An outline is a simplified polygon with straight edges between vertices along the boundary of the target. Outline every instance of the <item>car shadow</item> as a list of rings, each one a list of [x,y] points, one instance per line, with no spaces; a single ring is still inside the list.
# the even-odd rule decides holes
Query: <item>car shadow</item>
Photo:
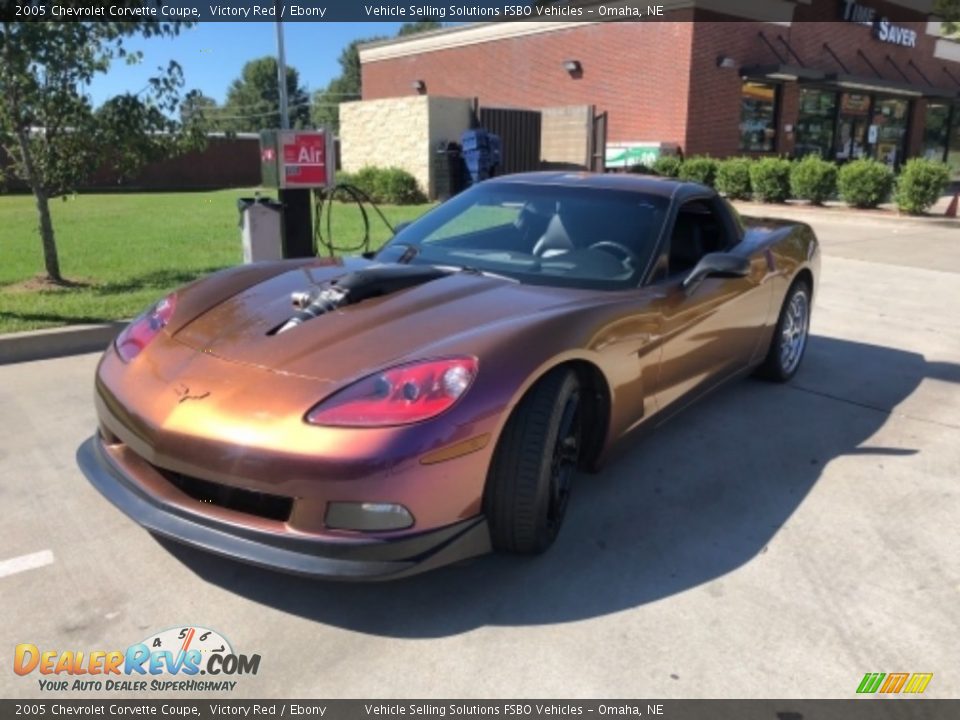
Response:
[[[625,438],[617,456],[599,475],[579,477],[563,532],[550,552],[538,557],[487,556],[468,563],[393,582],[365,584],[333,583],[280,574],[215,556],[165,540],[159,542],[201,578],[256,602],[323,623],[370,634],[409,638],[445,637],[486,625],[512,626],[570,622],[625,610],[679,593],[730,573],[766,553],[771,539],[785,526],[832,460],[847,455],[910,455],[923,448],[871,446],[869,442],[896,408],[928,377],[960,383],[960,365],[929,362],[920,354],[824,337],[811,337],[803,367],[791,384],[777,385],[752,380],[730,384],[682,413],[649,436]]]

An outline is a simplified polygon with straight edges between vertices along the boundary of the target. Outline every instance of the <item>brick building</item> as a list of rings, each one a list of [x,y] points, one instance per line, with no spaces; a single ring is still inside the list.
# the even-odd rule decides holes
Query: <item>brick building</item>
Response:
[[[589,104],[608,114],[607,142],[623,144],[656,142],[677,144],[686,155],[705,153],[715,156],[775,154],[798,156],[813,152],[837,161],[866,155],[894,164],[916,155],[948,160],[960,174],[960,42],[942,37],[940,23],[931,21],[918,0],[780,0],[729,3],[745,9],[734,15],[716,13],[717,1],[682,0],[665,5],[665,19],[635,22],[541,21],[477,23],[361,46],[363,100],[422,94],[475,98],[483,106],[529,108]],[[599,3],[586,0],[579,3],[583,18],[595,17]]]

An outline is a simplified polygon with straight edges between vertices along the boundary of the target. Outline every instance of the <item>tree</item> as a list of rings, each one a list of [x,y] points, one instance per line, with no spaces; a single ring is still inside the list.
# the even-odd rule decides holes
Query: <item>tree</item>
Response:
[[[184,100],[180,107],[180,117],[182,123],[197,122],[203,124],[212,130],[217,129],[218,115],[222,113],[215,99],[197,92]]]
[[[180,67],[175,61],[159,71],[141,92],[117,95],[96,111],[84,90],[96,74],[106,72],[115,58],[132,63],[141,61],[140,53],[128,53],[123,41],[136,33],[148,37],[177,35],[183,23],[137,22],[45,22],[0,22],[0,145],[12,162],[3,172],[26,182],[35,199],[47,281],[63,283],[48,200],[74,192],[93,172],[102,167],[118,169],[125,174],[133,173],[146,162],[202,144],[203,138],[195,126],[182,124],[173,118],[179,104],[183,79]]]
[[[276,58],[267,56],[245,63],[240,77],[231,84],[218,123],[225,130],[239,132],[257,132],[264,128],[280,128],[278,69]],[[295,128],[305,128],[311,126],[309,100],[306,90],[300,86],[298,70],[289,66],[285,69],[290,127]]]
[[[339,103],[361,99],[361,65],[359,57],[359,45],[387,39],[381,36],[353,40],[342,50],[338,60],[341,70],[340,75],[332,79],[325,89],[317,91],[314,96],[312,106],[312,117],[316,125],[328,127],[336,134],[339,130]],[[397,33],[398,37],[407,36],[443,27],[443,23],[437,21],[403,22]]]
[[[330,128],[336,134],[339,130],[339,103],[361,99],[361,74],[358,45],[384,39],[383,37],[372,37],[352,41],[342,50],[338,59],[341,69],[340,75],[332,79],[325,89],[318,91],[313,97],[312,114],[316,125]]]
[[[442,28],[444,23],[437,21],[421,21],[417,22],[407,22],[402,24],[398,32],[398,36],[401,37],[420,33]]]
[[[934,4],[934,13],[943,19],[943,32],[945,36],[956,38],[960,35],[960,0],[936,0]]]

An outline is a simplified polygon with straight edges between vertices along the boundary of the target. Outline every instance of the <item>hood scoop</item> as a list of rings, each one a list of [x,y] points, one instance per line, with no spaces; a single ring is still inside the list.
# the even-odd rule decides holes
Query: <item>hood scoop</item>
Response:
[[[306,291],[293,292],[291,300],[298,310],[292,317],[269,331],[268,336],[285,332],[325,313],[372,298],[387,295],[449,275],[451,271],[429,266],[414,266],[394,264],[374,266],[349,273]]]

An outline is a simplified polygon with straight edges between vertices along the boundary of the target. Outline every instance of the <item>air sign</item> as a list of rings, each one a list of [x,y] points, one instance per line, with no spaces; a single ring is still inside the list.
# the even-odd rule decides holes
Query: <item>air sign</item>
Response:
[[[265,186],[284,188],[319,188],[332,186],[334,177],[334,147],[330,133],[322,131],[267,130],[261,132],[261,159],[262,181]]]

